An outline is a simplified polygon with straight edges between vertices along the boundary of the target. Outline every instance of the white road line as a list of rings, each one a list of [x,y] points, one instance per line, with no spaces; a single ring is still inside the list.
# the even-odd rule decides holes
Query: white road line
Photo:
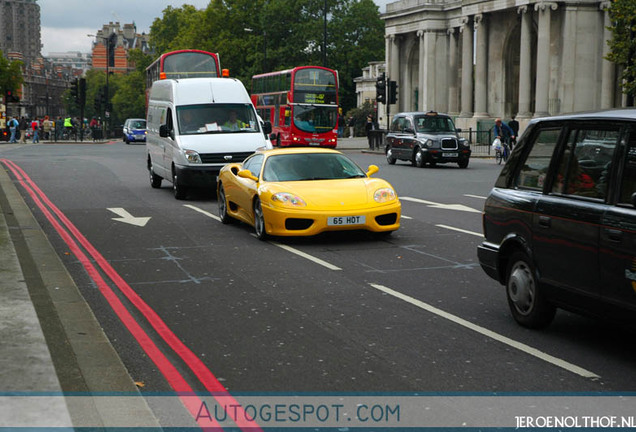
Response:
[[[325,267],[331,270],[338,271],[342,269],[325,261],[313,256],[292,247],[279,243],[272,241],[268,242],[273,245],[281,248],[299,256],[309,260],[315,263]]]
[[[516,341],[470,322],[437,308],[414,298],[398,292],[381,285],[369,283],[369,285],[378,290],[407,302],[415,306],[446,319],[483,335],[518,350],[561,368],[583,377],[596,379],[601,378],[597,374],[538,350],[525,344]]]
[[[483,234],[454,227],[441,224],[437,224],[436,226],[442,228],[455,231],[480,237],[483,237]]]
[[[483,199],[487,199],[487,197],[483,196],[474,195],[468,194],[464,194],[464,196],[474,198]]]
[[[408,220],[411,220],[412,218],[413,217],[404,216],[406,215],[401,215],[401,218]]]
[[[220,222],[220,217],[218,217],[218,216],[208,212],[195,206],[187,204],[184,204],[184,207],[186,207],[196,211],[203,214]]]
[[[331,270],[338,271],[342,269],[327,262],[311,255],[289,246],[272,241],[268,242],[273,245],[281,248],[287,251],[309,260],[315,263],[325,267]],[[186,204],[183,206],[189,208],[205,215],[218,221],[221,219],[218,216],[192,205]]]

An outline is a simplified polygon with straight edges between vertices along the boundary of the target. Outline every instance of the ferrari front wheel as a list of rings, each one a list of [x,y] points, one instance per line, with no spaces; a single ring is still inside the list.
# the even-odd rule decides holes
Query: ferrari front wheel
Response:
[[[218,202],[218,210],[220,221],[224,224],[228,224],[232,222],[232,218],[228,213],[228,206],[223,185],[222,183],[219,188],[218,197],[217,196]]]
[[[257,197],[254,202],[253,210],[254,212],[254,226],[256,237],[260,240],[266,240],[268,237],[265,226],[265,222],[262,208],[261,203],[259,198]]]

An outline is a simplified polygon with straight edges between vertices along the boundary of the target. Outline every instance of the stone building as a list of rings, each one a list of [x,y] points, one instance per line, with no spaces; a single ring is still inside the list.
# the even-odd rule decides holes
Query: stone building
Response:
[[[108,52],[110,43],[114,44],[112,47],[113,55],[110,60],[108,67],[110,73],[126,73],[134,69],[134,65],[129,63],[128,56],[129,49],[140,49],[144,52],[149,52],[149,36],[143,33],[141,34],[136,33],[136,28],[135,24],[124,24],[123,30],[119,22],[110,22],[97,32],[92,50],[92,67],[95,69],[105,71],[107,67]]]
[[[21,54],[24,62],[29,63],[40,56],[41,46],[40,19],[40,7],[35,0],[0,0],[0,49],[5,55],[9,52],[16,52]]]
[[[618,85],[618,71],[614,64],[604,59],[609,50],[606,41],[610,39],[608,9],[610,1],[586,0],[545,1],[541,0],[401,0],[388,5],[383,18],[385,22],[387,75],[398,82],[399,98],[397,106],[391,108],[392,113],[409,110],[435,110],[457,115],[457,127],[479,129],[491,124],[494,117],[508,118],[515,113],[522,126],[534,117],[578,111],[623,106],[624,100]]]

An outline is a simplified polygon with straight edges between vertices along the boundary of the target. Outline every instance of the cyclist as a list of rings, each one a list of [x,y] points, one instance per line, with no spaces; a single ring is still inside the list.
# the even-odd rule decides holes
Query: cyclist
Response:
[[[64,127],[67,133],[67,139],[71,139],[72,134],[74,130],[74,126],[72,118],[69,116],[64,119]]]
[[[511,141],[515,139],[514,131],[505,123],[499,118],[495,118],[494,134],[495,138],[499,138],[502,142],[504,149],[504,160],[507,159],[509,146]]]

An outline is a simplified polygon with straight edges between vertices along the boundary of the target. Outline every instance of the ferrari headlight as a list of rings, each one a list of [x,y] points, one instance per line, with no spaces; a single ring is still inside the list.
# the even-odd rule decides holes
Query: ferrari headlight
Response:
[[[200,156],[196,151],[192,150],[186,150],[188,149],[184,150],[184,154],[186,159],[189,163],[197,164],[201,164],[202,162]]]
[[[294,207],[302,207],[307,206],[303,199],[293,194],[284,192],[280,192],[275,194],[271,198],[273,202],[278,203],[285,206]]]
[[[374,200],[379,203],[389,202],[390,201],[395,200],[396,196],[396,194],[394,190],[390,188],[382,188],[377,190],[374,194]]]

